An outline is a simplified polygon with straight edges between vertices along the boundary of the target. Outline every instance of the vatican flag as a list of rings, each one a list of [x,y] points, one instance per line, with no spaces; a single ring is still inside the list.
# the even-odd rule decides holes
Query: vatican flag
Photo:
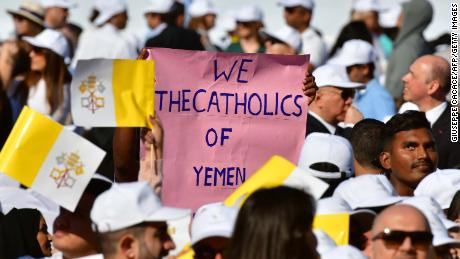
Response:
[[[240,206],[246,199],[251,194],[259,188],[269,188],[284,185],[299,189],[309,193],[318,200],[321,197],[327,189],[329,185],[323,181],[309,174],[296,166],[284,158],[279,156],[273,156],[259,169],[227,198],[224,202],[225,205],[230,206]]]
[[[42,114],[25,106],[22,111],[0,153],[0,171],[28,187],[40,193],[70,211],[74,211],[83,192],[105,155],[104,151],[80,136],[70,131],[65,130],[63,126]]]
[[[75,125],[89,127],[149,127],[148,115],[153,115],[154,109],[154,62],[151,60],[121,60],[96,59],[92,60],[79,60],[76,67],[75,74],[71,83],[71,109],[72,115]]]

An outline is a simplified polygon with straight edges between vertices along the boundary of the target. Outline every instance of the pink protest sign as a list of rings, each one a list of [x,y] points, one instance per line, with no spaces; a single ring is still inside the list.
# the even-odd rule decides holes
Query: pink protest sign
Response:
[[[146,59],[152,59],[156,61],[155,109],[162,121],[165,131],[165,143],[163,167],[164,174],[162,199],[166,205],[196,209],[203,204],[223,200],[230,194],[273,155],[280,155],[296,164],[305,136],[308,98],[302,94],[302,83],[308,63],[309,56],[290,56],[255,54],[219,53],[152,48],[147,50]]]

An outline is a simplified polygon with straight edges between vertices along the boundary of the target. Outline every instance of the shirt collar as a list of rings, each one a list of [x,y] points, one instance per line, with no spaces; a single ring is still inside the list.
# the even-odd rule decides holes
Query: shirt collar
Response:
[[[335,134],[336,128],[336,127],[331,124],[327,122],[323,119],[317,114],[311,111],[309,111],[310,116],[311,115],[319,121],[320,121],[320,123],[324,125],[331,134]]]
[[[435,122],[436,122],[447,107],[447,102],[442,102],[442,103],[426,112],[425,114],[428,121],[429,121],[432,127]]]

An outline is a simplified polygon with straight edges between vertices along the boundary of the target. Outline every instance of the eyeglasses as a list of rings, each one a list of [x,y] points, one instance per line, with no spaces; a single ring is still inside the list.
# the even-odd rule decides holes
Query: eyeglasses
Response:
[[[202,246],[194,247],[195,257],[197,259],[214,259],[217,254],[222,254],[224,250],[225,249],[215,249],[208,246],[200,245]]]
[[[342,89],[338,91],[334,90],[323,90],[321,91],[333,93],[340,95],[343,100],[346,100],[350,98],[353,99],[355,94],[355,90],[353,89]]]
[[[386,227],[384,230],[373,237],[372,242],[378,239],[382,239],[386,244],[390,246],[397,247],[401,245],[408,236],[411,240],[412,244],[417,247],[427,247],[431,244],[433,239],[433,235],[429,232],[425,231],[408,231],[392,230]]]

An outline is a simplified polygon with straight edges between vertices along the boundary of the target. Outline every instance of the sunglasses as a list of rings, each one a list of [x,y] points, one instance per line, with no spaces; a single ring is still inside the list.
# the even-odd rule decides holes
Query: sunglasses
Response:
[[[353,99],[355,95],[355,90],[353,89],[343,89],[339,91],[329,90],[322,90],[324,91],[334,93],[340,95],[343,100],[346,100],[350,98]]]
[[[410,238],[413,245],[417,247],[427,247],[432,244],[433,236],[430,232],[424,231],[411,231],[411,232],[396,230],[392,230],[386,227],[384,230],[373,237],[372,241],[379,239],[383,240],[387,245],[395,247],[399,247],[404,241],[408,237]]]
[[[195,253],[195,257],[193,258],[200,259],[213,259],[215,258],[217,254],[223,254],[224,250],[225,249],[215,249],[208,246],[205,246],[201,245],[203,246],[196,247],[193,249]]]
[[[245,27],[249,27],[254,23],[252,22],[245,22],[237,21],[237,25],[241,25]]]

